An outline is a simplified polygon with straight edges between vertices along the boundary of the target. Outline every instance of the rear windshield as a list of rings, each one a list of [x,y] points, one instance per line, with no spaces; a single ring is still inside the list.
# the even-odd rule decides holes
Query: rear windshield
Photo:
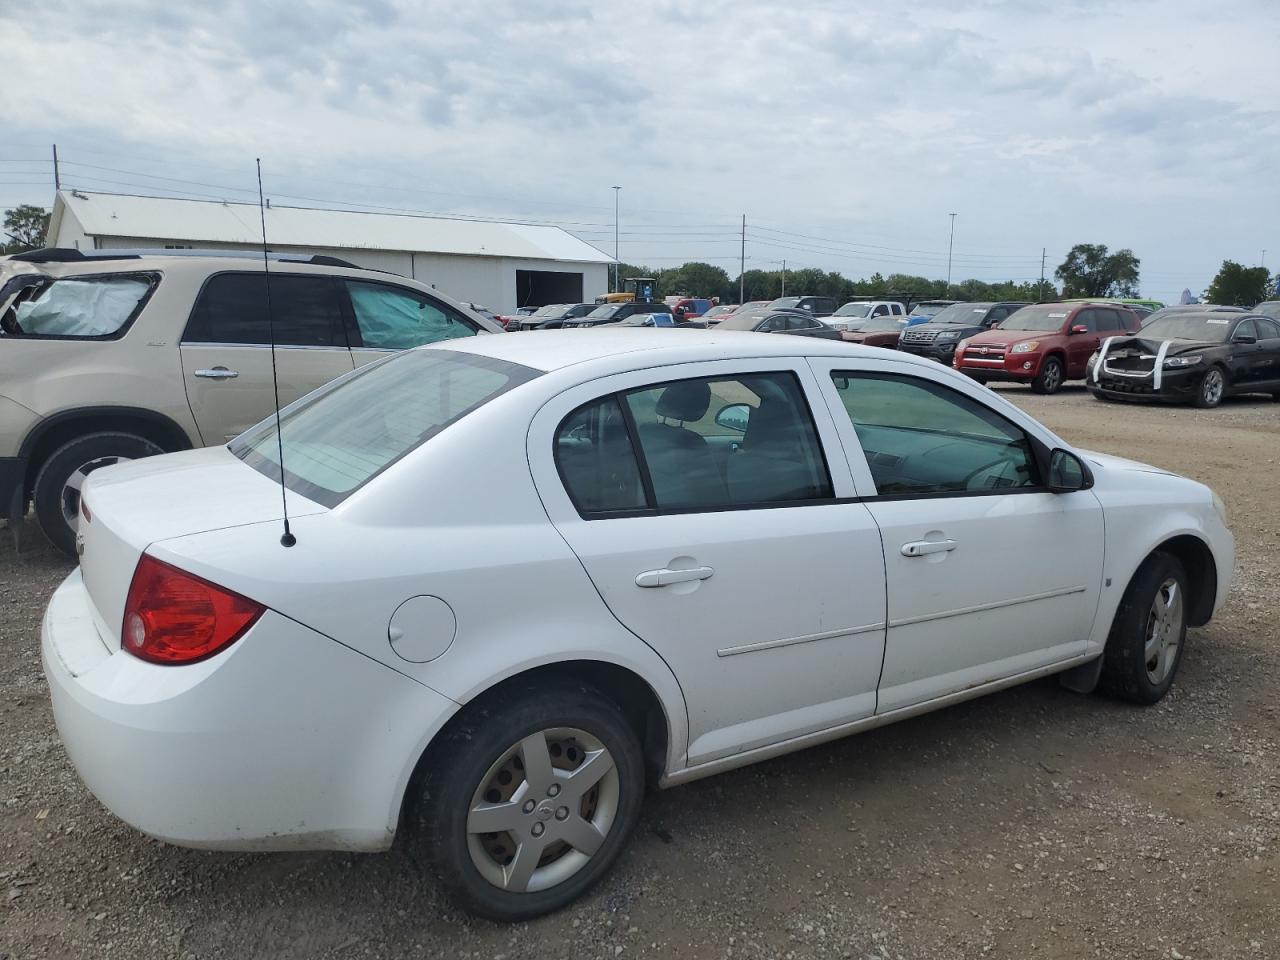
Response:
[[[35,275],[21,275],[11,278],[0,293],[0,333],[11,336],[101,339],[111,339],[122,335],[140,311],[159,279],[153,274],[114,274],[109,276],[56,279]]]
[[[950,303],[928,302],[921,302],[914,306],[910,313],[913,316],[932,316],[937,314],[947,307],[952,305]]]
[[[380,363],[367,366],[306,397],[284,410],[281,423],[286,486],[298,493],[331,508],[391,464],[497,396],[538,376],[540,371],[504,361],[452,351],[419,349],[402,352]],[[229,449],[246,463],[279,483],[281,473],[274,416],[232,441]]]

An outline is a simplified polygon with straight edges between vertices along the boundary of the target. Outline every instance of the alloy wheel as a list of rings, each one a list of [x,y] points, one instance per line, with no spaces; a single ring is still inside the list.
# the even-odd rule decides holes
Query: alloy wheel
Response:
[[[620,782],[613,758],[602,742],[585,731],[572,728],[553,728],[530,734],[504,751],[481,779],[470,803],[466,826],[468,851],[475,868],[493,886],[516,893],[544,890],[560,884],[584,868],[612,830],[619,808]]]
[[[1060,367],[1056,362],[1049,361],[1043,374],[1044,386],[1047,393],[1054,393],[1059,387],[1061,383],[1061,371]]]
[[[1221,401],[1224,389],[1224,379],[1220,370],[1215,368],[1209,370],[1205,375],[1201,388],[1201,395],[1204,403],[1208,406],[1215,406]]]
[[[1153,685],[1160,685],[1168,676],[1176,662],[1184,624],[1184,602],[1181,588],[1177,579],[1170,577],[1165,580],[1157,590],[1148,617],[1144,653],[1147,675]]]

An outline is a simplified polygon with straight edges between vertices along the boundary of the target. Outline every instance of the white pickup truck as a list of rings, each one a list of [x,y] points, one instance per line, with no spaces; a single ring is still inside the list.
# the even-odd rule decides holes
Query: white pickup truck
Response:
[[[907,311],[903,303],[895,301],[853,301],[842,305],[832,316],[821,318],[823,322],[837,330],[853,332],[859,330],[871,318],[882,316],[906,317]]]

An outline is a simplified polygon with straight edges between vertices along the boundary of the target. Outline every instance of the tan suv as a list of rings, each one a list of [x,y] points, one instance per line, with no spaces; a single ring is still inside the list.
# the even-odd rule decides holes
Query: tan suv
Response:
[[[173,251],[104,251],[44,250],[0,259],[0,516],[15,524],[32,502],[40,525],[55,546],[74,554],[80,485],[90,471],[118,461],[227,441],[274,411],[267,303],[269,290],[281,406],[344,373],[394,351],[454,337],[503,332],[501,327],[423,284],[395,275],[362,269],[333,258],[272,256],[268,287],[262,258],[241,253],[180,255]]]

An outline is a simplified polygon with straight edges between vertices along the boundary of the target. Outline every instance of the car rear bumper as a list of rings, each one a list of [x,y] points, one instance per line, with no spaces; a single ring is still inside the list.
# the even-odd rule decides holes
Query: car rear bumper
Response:
[[[16,519],[25,513],[26,500],[24,487],[28,460],[24,458],[0,458],[0,519]]]
[[[116,816],[152,837],[184,846],[234,850],[313,849],[382,850],[392,844],[405,786],[424,745],[458,707],[453,701],[271,610],[240,640],[210,660],[182,666],[158,666],[133,657],[105,640],[95,626],[90,599],[77,570],[54,593],[42,623],[42,657],[58,731],[71,761],[87,787]]]

